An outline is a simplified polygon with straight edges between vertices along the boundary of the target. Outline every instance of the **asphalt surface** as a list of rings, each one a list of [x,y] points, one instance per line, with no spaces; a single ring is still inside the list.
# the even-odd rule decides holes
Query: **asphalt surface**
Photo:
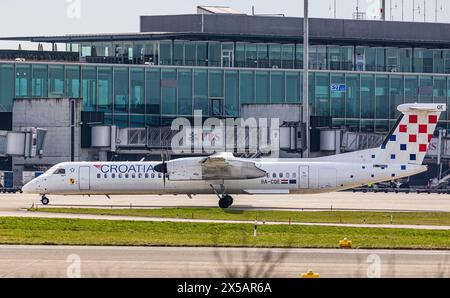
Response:
[[[366,277],[370,276],[393,277],[450,277],[450,251],[380,250],[293,249],[188,248],[162,247],[82,247],[60,246],[0,246],[0,277],[66,277],[78,276],[78,271],[81,277],[241,277],[296,277],[310,269],[319,273],[323,277]],[[433,211],[443,211],[450,212],[450,196],[433,194],[408,194],[360,193],[342,192],[329,194],[293,196],[235,196],[235,204],[232,208],[247,209],[302,210],[337,210],[348,209],[352,210]],[[68,197],[60,196],[50,196],[51,203],[48,207],[91,207],[116,208],[131,207],[135,208],[186,207],[216,207],[217,200],[216,196],[199,196],[189,199],[185,196],[113,196],[111,200],[98,196],[87,197],[79,196]],[[22,209],[40,205],[39,196],[22,194],[0,194],[0,216],[30,216]],[[90,217],[90,215],[63,215],[42,213],[41,216]],[[124,218],[109,216],[111,220]],[[161,220],[151,218],[143,219],[139,220]]]
[[[450,212],[450,195],[442,194],[427,194],[363,193],[340,192],[336,193],[308,195],[242,195],[234,196],[234,204],[231,208],[244,209],[287,210],[344,210],[393,211],[441,211]],[[50,196],[50,207],[89,207],[118,208],[123,207],[150,208],[173,207],[217,207],[217,197],[213,195],[194,196],[192,200],[185,196],[162,195],[114,196],[110,200],[103,196]],[[14,211],[40,204],[40,196],[25,194],[0,194],[0,216],[2,216],[1,211]]]
[[[297,277],[310,269],[324,277],[450,277],[450,251],[377,250],[300,249],[265,249],[233,248],[207,248],[141,247],[98,247],[44,246],[0,246],[0,277],[161,277],[184,278],[219,277]]]

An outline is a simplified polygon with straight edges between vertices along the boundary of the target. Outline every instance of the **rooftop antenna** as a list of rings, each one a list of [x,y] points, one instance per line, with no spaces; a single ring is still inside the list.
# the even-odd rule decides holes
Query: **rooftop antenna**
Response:
[[[413,0],[413,23],[415,20],[415,12],[417,11],[420,16],[420,11],[421,7],[420,9],[420,4],[417,5],[417,9],[415,6],[415,0]]]
[[[337,16],[337,7],[336,2],[338,1],[334,0],[334,17],[336,20]]]
[[[425,0],[424,0],[424,4],[422,5],[424,5],[423,9],[424,13],[423,14],[424,18],[424,22],[426,22],[426,4]]]
[[[256,15],[255,14],[255,8],[253,4],[252,6],[252,16]]]
[[[438,18],[438,0],[436,0],[435,3],[435,21],[437,24]]]
[[[393,8],[392,4],[393,4],[392,0],[388,1],[390,2],[390,20],[393,21],[393,19],[394,19],[392,14]]]
[[[438,0],[435,0],[435,21],[437,24],[438,20],[438,7],[439,5]],[[441,2],[439,10],[440,11],[442,12],[443,11],[443,7]]]
[[[391,21],[394,21],[395,18],[392,12],[393,11],[397,11],[400,7],[398,0],[397,2],[396,0],[392,9],[391,7]],[[402,0],[401,5],[401,20],[404,21],[404,0]]]
[[[397,10],[399,7],[397,0],[394,5],[393,10]],[[391,12],[391,21],[394,21],[394,16],[392,14],[392,10]],[[403,14],[402,17],[403,19]]]
[[[336,4],[336,0],[330,0],[329,5],[329,11],[332,11],[333,9],[333,14],[335,20],[337,16],[336,13],[337,11],[336,7],[337,9]],[[333,7],[332,6],[332,2],[334,2]]]
[[[404,0],[402,0],[402,21],[404,21]]]

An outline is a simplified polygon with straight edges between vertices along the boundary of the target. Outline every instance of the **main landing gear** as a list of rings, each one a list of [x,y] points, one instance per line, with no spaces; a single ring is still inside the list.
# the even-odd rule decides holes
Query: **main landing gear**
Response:
[[[218,197],[219,199],[219,207],[223,209],[226,209],[230,207],[233,203],[233,198],[229,195],[225,194],[225,189],[222,183],[220,186],[220,192],[215,189],[213,185],[210,185],[213,190]]]
[[[230,207],[233,203],[233,198],[229,195],[225,195],[221,198],[219,198],[219,207],[223,209],[226,209]]]
[[[41,203],[44,205],[48,205],[50,201],[49,200],[45,195],[42,195],[41,199]]]

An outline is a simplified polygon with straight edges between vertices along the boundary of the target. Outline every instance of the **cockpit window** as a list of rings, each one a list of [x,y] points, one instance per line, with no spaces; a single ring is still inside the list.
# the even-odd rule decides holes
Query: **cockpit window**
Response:
[[[65,169],[61,168],[56,169],[53,173],[54,174],[66,174],[66,173]]]

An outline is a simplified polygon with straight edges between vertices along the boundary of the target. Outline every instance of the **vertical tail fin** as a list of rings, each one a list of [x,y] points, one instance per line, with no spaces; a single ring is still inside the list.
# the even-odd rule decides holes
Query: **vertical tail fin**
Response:
[[[439,118],[441,113],[446,111],[446,104],[404,104],[397,107],[402,114],[396,124],[384,141],[380,148],[374,150],[372,157],[376,163],[390,163],[415,164],[420,165],[423,161],[427,151]]]

